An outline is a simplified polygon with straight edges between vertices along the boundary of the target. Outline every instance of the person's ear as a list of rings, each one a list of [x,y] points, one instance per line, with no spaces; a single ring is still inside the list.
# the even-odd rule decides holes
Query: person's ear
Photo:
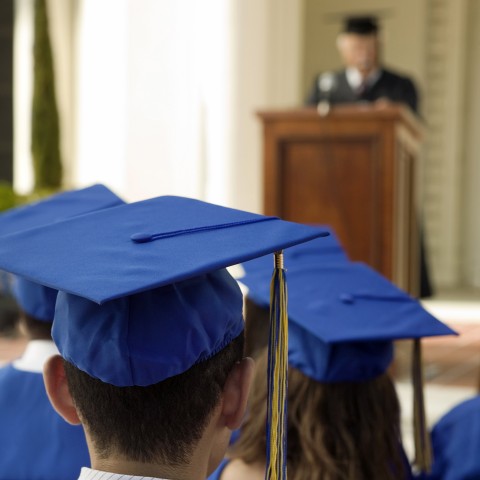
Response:
[[[44,366],[44,380],[47,394],[54,409],[69,423],[73,425],[77,425],[81,423],[72,399],[70,393],[67,381],[62,356],[56,355],[47,360]]]
[[[247,407],[250,388],[253,379],[254,371],[254,361],[250,358],[244,358],[234,366],[227,378],[222,394],[223,398],[222,405],[222,414],[225,424],[229,429],[234,430],[240,427]]]

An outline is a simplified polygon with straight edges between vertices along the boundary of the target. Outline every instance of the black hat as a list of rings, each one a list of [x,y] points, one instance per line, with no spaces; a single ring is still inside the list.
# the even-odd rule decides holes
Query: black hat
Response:
[[[344,21],[344,26],[343,33],[352,33],[362,35],[367,35],[376,34],[379,30],[377,17],[373,16],[353,16],[349,17],[346,17]]]

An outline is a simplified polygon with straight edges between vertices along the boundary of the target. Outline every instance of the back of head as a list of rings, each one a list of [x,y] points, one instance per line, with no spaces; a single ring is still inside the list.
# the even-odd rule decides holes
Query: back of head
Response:
[[[70,392],[82,422],[91,439],[98,458],[119,457],[138,462],[177,465],[187,462],[195,446],[200,439],[210,417],[218,402],[227,377],[235,364],[243,358],[243,333],[214,356],[195,365],[185,372],[149,386],[136,386],[118,387],[92,377],[68,362],[64,362]]]
[[[18,322],[20,314],[18,307],[14,299],[11,295],[4,294],[0,294],[0,335],[5,336],[12,336],[16,334],[17,330]]]

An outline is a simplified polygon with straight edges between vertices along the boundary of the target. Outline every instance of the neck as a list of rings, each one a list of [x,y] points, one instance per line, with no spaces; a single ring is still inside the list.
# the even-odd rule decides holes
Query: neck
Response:
[[[206,441],[202,438],[194,448],[192,453],[185,462],[181,463],[170,464],[157,462],[143,462],[129,459],[122,455],[113,454],[105,458],[98,455],[86,428],[85,431],[91,460],[92,468],[98,470],[113,473],[127,475],[150,477],[173,480],[204,480],[210,472],[210,464],[212,454],[210,444],[212,443]]]

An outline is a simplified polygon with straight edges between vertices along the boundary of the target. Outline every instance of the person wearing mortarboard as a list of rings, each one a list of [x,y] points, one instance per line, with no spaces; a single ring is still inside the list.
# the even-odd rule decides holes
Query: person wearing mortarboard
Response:
[[[52,357],[45,366],[44,375],[50,400],[59,413],[69,422],[83,425],[93,468],[82,468],[80,479],[141,479],[203,480],[222,459],[232,431],[239,427],[246,405],[254,363],[243,355],[243,298],[237,283],[225,268],[274,251],[276,262],[272,284],[273,312],[271,378],[272,382],[271,419],[271,479],[285,479],[283,444],[286,349],[285,278],[279,250],[326,234],[320,229],[178,197],[161,197],[85,215],[0,239],[0,267],[58,291],[52,334],[61,356]],[[17,253],[14,258],[9,253],[14,248]]]
[[[403,103],[409,106],[414,112],[418,113],[418,96],[416,88],[412,80],[408,77],[386,68],[381,64],[380,53],[380,42],[378,34],[379,28],[377,18],[372,16],[353,16],[345,19],[344,27],[337,39],[337,46],[344,64],[345,68],[336,72],[329,72],[318,75],[315,79],[307,101],[308,105],[317,105],[324,100],[330,104],[364,102],[373,102],[381,100]]]
[[[431,474],[420,478],[431,480],[466,480],[480,478],[480,396],[477,395],[457,405],[448,412],[436,423],[431,432],[433,456],[434,460]]]
[[[393,340],[455,333],[425,311],[419,303],[365,265],[316,255],[296,263],[289,262],[288,274],[289,292],[289,326],[288,429],[287,466],[290,480],[323,479],[387,480],[411,478],[412,472],[402,448],[400,426],[400,408],[393,383],[387,372],[393,357]],[[262,479],[265,472],[265,409],[263,403],[266,390],[266,379],[261,368],[267,357],[265,352],[261,355],[251,394],[249,412],[237,442],[230,450],[228,458],[209,480]],[[261,262],[253,261],[245,265],[246,276],[240,279],[248,288],[248,296],[252,303],[266,312],[269,294],[263,283],[267,274]],[[247,306],[246,329],[255,328],[262,318],[252,318]]]
[[[79,469],[89,459],[85,437],[82,428],[67,424],[55,411],[48,400],[42,375],[44,363],[49,357],[58,353],[51,337],[57,291],[28,280],[21,276],[13,276],[12,292],[21,311],[20,324],[29,340],[25,351],[21,357],[0,369],[0,480],[74,480]],[[121,204],[122,200],[101,184],[84,189],[61,193],[35,203],[17,208],[0,215],[0,228],[3,235],[24,231],[62,219]],[[9,255],[16,256],[13,248]]]

